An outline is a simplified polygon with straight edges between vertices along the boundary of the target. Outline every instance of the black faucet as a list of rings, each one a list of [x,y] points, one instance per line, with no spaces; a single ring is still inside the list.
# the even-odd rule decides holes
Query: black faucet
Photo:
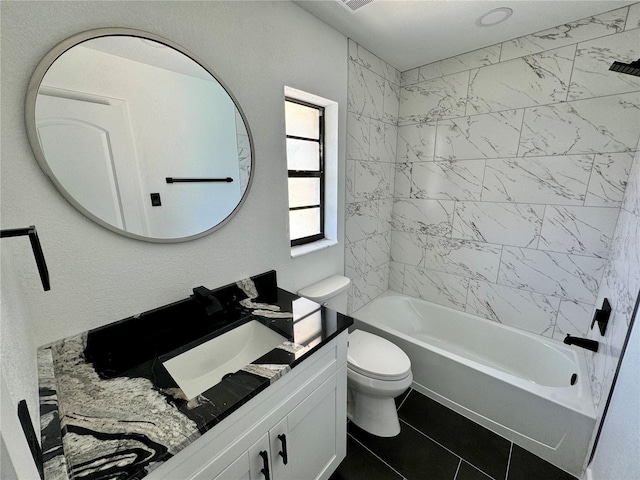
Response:
[[[568,345],[575,345],[592,351],[597,353],[599,346],[599,342],[593,340],[575,337],[568,334],[562,342]]]
[[[203,286],[200,286],[193,289],[193,293],[192,297],[204,307],[207,316],[211,316],[214,314],[223,310],[223,308],[221,304],[215,296],[214,296],[212,291]]]

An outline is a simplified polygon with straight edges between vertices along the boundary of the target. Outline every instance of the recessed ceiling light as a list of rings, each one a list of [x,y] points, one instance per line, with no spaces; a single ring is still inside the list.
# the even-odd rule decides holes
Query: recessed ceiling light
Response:
[[[508,19],[512,15],[513,11],[511,8],[505,7],[500,7],[491,10],[477,19],[475,24],[482,27],[494,26]]]

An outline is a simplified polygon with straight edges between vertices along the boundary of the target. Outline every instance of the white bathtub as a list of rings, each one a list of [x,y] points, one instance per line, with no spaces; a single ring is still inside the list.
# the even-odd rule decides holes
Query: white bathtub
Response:
[[[576,476],[581,477],[595,423],[595,415],[584,356],[579,348],[567,346],[560,342],[435,304],[389,291],[353,313],[356,328],[372,332],[389,339],[405,351],[411,360],[415,389]],[[571,378],[577,373],[577,381],[571,386]]]

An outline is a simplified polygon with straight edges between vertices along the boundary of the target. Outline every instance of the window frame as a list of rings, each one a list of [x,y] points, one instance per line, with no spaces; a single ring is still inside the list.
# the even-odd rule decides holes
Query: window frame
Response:
[[[319,146],[319,170],[289,170],[288,159],[287,160],[287,180],[290,178],[319,178],[319,185],[320,195],[319,204],[310,205],[295,207],[291,207],[288,201],[288,212],[314,208],[319,208],[320,221],[319,225],[320,229],[319,233],[308,236],[290,240],[291,247],[309,244],[326,238],[325,233],[325,178],[326,174],[325,169],[325,107],[285,95],[285,107],[287,102],[294,103],[318,110],[319,114],[318,139],[316,139],[286,134],[286,118],[285,121],[285,138],[287,142],[290,139],[295,140],[317,142]],[[289,229],[289,236],[291,233],[291,229]]]

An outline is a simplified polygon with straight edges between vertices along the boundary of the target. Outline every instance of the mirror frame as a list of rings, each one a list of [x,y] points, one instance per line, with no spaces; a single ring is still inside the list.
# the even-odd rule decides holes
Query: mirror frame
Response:
[[[255,151],[253,137],[246,117],[239,103],[236,98],[227,86],[204,62],[192,53],[174,42],[158,35],[137,29],[109,27],[85,31],[72,36],[59,43],[44,56],[37,66],[28,84],[25,105],[25,119],[27,135],[31,148],[40,167],[48,178],[67,201],[85,216],[105,228],[127,237],[154,243],[176,243],[188,241],[203,237],[219,229],[232,219],[244,203],[250,191],[255,174]],[[176,238],[160,238],[148,237],[126,231],[112,225],[90,212],[72,196],[58,180],[48,164],[38,138],[35,114],[36,102],[40,86],[48,70],[57,59],[67,51],[77,45],[92,39],[108,36],[131,36],[155,41],[165,45],[183,54],[199,65],[213,77],[231,98],[243,121],[248,134],[251,160],[251,169],[246,189],[235,208],[219,223],[204,231],[189,236]]]

